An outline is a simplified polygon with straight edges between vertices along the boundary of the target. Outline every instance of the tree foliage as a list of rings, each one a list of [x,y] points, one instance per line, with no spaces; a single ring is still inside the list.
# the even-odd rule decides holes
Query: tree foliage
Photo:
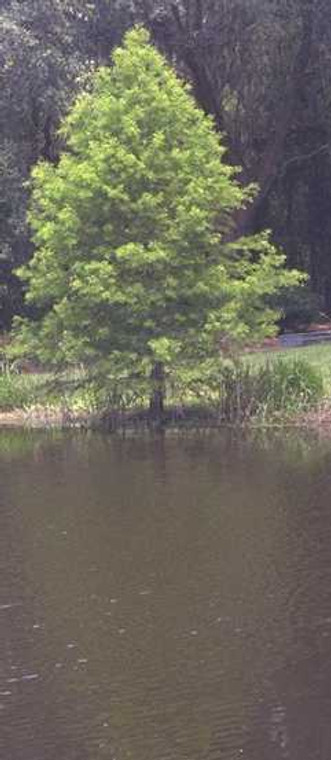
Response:
[[[30,264],[19,272],[28,285],[27,300],[39,309],[39,317],[20,326],[22,347],[45,360],[60,363],[79,361],[148,375],[157,363],[173,367],[201,366],[218,357],[221,335],[237,341],[248,341],[272,333],[277,314],[266,306],[266,297],[299,280],[298,273],[284,270],[284,257],[274,249],[265,233],[231,242],[232,215],[253,198],[253,188],[243,189],[234,179],[234,169],[224,162],[224,150],[211,118],[197,107],[188,87],[180,81],[159,52],[150,43],[146,30],[137,27],[126,36],[124,46],[115,50],[112,68],[101,68],[95,76],[92,90],[81,95],[65,120],[60,134],[67,144],[57,165],[42,161],[33,172],[33,191],[30,221],[37,250]]]
[[[232,235],[250,234],[267,226],[272,229],[274,241],[284,247],[290,265],[303,267],[309,272],[311,287],[320,297],[324,309],[331,309],[331,270],[329,257],[331,186],[330,135],[331,113],[331,79],[330,75],[331,25],[327,0],[175,0],[30,0],[26,2],[3,0],[0,9],[0,193],[0,327],[9,327],[12,315],[21,309],[20,286],[12,271],[16,265],[32,256],[33,248],[25,219],[28,193],[25,183],[32,167],[41,156],[56,163],[60,147],[57,127],[79,90],[83,88],[90,71],[100,64],[108,65],[110,52],[122,39],[123,32],[135,22],[143,22],[149,29],[153,40],[183,77],[191,83],[195,97],[203,109],[213,116],[218,130],[224,134],[230,162],[242,167],[240,178],[243,183],[255,182],[260,186],[253,203],[236,214]]]
[[[22,309],[20,285],[12,270],[31,256],[33,250],[26,221],[26,214],[29,195],[26,184],[32,167],[41,157],[56,163],[61,145],[57,132],[59,124],[79,89],[85,84],[88,74],[99,61],[108,58],[111,48],[119,39],[130,18],[128,4],[118,0],[110,3],[106,0],[87,3],[83,0],[30,0],[26,2],[9,0],[0,7],[0,272],[0,328],[9,328],[12,315]]]
[[[331,112],[330,94],[331,90],[330,71],[331,28],[329,8],[325,0],[211,0],[136,0],[137,13],[143,16],[156,41],[192,83],[198,101],[208,113],[213,114],[219,129],[226,131],[231,161],[242,166],[241,178],[245,182],[257,182],[259,189],[253,204],[237,213],[234,234],[250,233],[269,225],[273,230],[274,240],[285,247],[290,264],[303,266],[309,273],[313,289],[321,295],[324,308],[331,310],[331,270],[329,262],[331,183],[330,138]]]
[[[34,0],[28,3],[11,2],[0,14],[0,134],[0,191],[1,195],[0,216],[0,283],[2,287],[0,294],[0,326],[9,327],[12,314],[20,310],[20,297],[18,281],[13,274],[13,268],[28,258],[32,251],[26,221],[28,194],[25,184],[31,168],[41,156],[49,160],[56,160],[58,148],[56,133],[58,122],[75,90],[75,83],[80,67],[69,30],[69,21],[60,2],[49,0]]]

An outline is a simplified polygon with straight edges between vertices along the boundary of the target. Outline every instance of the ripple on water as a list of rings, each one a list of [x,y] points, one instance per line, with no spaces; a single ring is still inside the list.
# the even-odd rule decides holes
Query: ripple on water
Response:
[[[239,760],[329,760],[331,753],[330,694],[331,664],[331,504],[330,454],[318,463],[311,453],[300,467],[289,455],[280,463],[278,446],[267,451],[234,439],[217,443],[193,440],[140,442],[66,436],[55,446],[54,441],[7,464],[1,475],[1,506],[6,518],[0,530],[0,557],[5,556],[0,575],[0,760]]]

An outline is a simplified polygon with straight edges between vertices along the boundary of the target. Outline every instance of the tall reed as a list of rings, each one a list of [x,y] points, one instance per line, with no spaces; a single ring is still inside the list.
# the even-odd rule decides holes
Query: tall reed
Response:
[[[300,359],[289,361],[281,358],[257,368],[241,363],[225,366],[221,374],[220,415],[222,419],[228,422],[240,423],[257,418],[288,417],[314,407],[324,396],[324,386],[322,374],[306,360]]]

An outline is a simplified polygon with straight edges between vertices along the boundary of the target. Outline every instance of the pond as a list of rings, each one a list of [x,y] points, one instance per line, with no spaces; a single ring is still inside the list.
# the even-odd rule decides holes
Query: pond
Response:
[[[284,433],[262,440],[233,433],[121,438],[90,434],[1,431],[0,442],[0,755],[3,760],[327,760],[331,757],[331,443]]]

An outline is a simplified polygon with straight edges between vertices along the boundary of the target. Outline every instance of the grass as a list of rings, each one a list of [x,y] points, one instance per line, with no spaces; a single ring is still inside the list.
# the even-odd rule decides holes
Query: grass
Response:
[[[16,408],[26,408],[38,402],[41,398],[46,379],[44,375],[37,374],[35,375],[17,375],[13,373],[4,373],[0,375],[0,411],[9,411]]]
[[[217,385],[216,392],[204,385],[201,377],[193,387],[184,384],[181,395],[168,396],[168,416],[174,414],[173,419],[206,419],[210,417],[235,424],[253,421],[258,423],[289,420],[296,414],[298,418],[305,410],[313,412],[326,396],[326,406],[331,409],[328,399],[331,395],[331,344],[327,343],[291,349],[277,350],[244,354],[239,368],[225,370]],[[148,393],[125,387],[119,396],[117,386],[112,390],[87,384],[85,374],[79,371],[58,377],[50,374],[24,374],[6,373],[0,374],[0,411],[3,423],[15,410],[30,423],[41,426],[70,424],[75,420],[83,423],[104,414],[116,418],[146,418],[148,407]]]
[[[59,376],[49,373],[41,373],[17,374],[13,372],[0,373],[0,412],[9,412],[15,410],[22,410],[26,412],[33,409],[44,408],[50,410],[70,408],[78,413],[82,409],[90,411],[96,405],[92,391],[84,387],[82,380],[82,372],[74,372]]]
[[[319,344],[313,344],[309,346],[300,347],[289,349],[265,351],[247,354],[243,361],[253,368],[259,369],[269,363],[271,365],[281,358],[285,362],[291,362],[299,360],[305,360],[321,373],[325,387],[326,392],[331,394],[331,343],[326,342]]]

